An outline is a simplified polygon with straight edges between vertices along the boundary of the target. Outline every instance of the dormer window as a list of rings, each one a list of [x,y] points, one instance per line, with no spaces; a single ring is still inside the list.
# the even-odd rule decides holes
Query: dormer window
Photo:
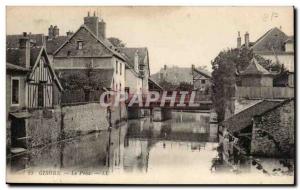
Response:
[[[83,48],[83,41],[77,41],[77,49],[80,50]]]

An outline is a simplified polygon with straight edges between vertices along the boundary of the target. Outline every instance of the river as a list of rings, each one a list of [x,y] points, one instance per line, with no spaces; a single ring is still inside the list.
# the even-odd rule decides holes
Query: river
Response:
[[[225,164],[220,164],[214,167],[214,162],[218,156],[217,146],[218,147],[217,129],[209,123],[209,113],[202,113],[173,112],[171,120],[160,122],[152,122],[149,117],[133,120],[129,120],[111,128],[111,129],[80,136],[43,147],[33,149],[29,152],[8,158],[8,171],[18,175],[26,173],[31,175],[46,176],[58,176],[63,179],[55,179],[61,182],[72,182],[78,177],[82,183],[101,183],[105,182],[112,183],[198,183],[202,184],[211,183],[292,183],[293,175],[287,175],[275,174],[270,176],[263,174],[260,170],[249,164],[246,165],[238,172],[231,167]],[[267,170],[272,171],[276,168],[280,168],[280,160],[274,159],[259,158]]]

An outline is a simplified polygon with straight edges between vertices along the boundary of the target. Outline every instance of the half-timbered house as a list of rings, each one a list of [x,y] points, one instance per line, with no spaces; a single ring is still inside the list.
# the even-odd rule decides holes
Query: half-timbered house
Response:
[[[12,134],[12,144],[15,145],[17,139],[26,137],[26,119],[34,116],[34,110],[50,110],[60,104],[60,94],[63,89],[51,65],[44,46],[38,46],[30,41],[26,33],[19,37],[19,48],[6,48],[6,99],[7,121],[7,127],[8,135],[10,131],[16,134]]]

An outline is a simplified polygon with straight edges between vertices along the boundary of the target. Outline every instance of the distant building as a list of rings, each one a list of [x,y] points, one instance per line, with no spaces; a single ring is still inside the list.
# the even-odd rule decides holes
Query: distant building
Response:
[[[285,81],[285,86],[294,87],[294,36],[288,36],[278,28],[274,27],[268,31],[262,36],[254,42],[250,42],[250,36],[247,31],[244,36],[245,42],[242,46],[241,41],[242,43],[241,37],[239,32],[237,39],[237,48],[244,47],[252,49],[254,53],[261,56],[266,59],[268,59],[275,63],[283,64],[286,69],[288,70],[288,74],[287,78],[281,80]],[[277,80],[276,82],[278,82],[282,84],[283,83]]]
[[[162,91],[164,90],[158,83],[154,81],[150,78],[148,80],[149,91],[163,92]]]
[[[208,71],[195,68],[194,64],[193,66],[192,64],[192,69],[193,85],[194,91],[195,89],[197,93],[197,97],[201,100],[202,98],[200,97],[208,97],[205,99],[210,99],[211,93],[211,73],[208,72]]]
[[[192,85],[193,81],[192,72],[190,67],[179,67],[177,66],[167,67],[167,65],[164,65],[164,67],[160,69],[161,70],[157,73],[151,75],[151,79],[158,83],[164,82],[168,82],[173,84],[174,85],[178,85],[183,82]]]

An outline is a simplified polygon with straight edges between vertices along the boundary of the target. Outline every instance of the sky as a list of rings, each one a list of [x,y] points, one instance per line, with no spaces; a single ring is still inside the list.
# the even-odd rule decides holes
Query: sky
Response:
[[[288,35],[293,35],[293,7],[152,7],[100,7],[7,7],[6,12],[6,26],[7,34],[21,34],[22,32],[41,33],[47,34],[49,25],[57,25],[60,30],[60,35],[64,35],[68,31],[76,31],[83,22],[83,17],[87,16],[87,11],[94,12],[106,21],[106,33],[107,37],[116,37],[125,42],[127,47],[147,47],[149,52],[150,66],[151,74],[158,72],[163,65],[185,67],[190,67],[193,63],[196,67],[201,66],[206,66],[210,71],[211,67],[211,61],[217,56],[220,51],[230,48],[236,47],[236,40],[238,31],[240,31],[243,39],[244,32],[249,32],[250,36],[250,41],[254,41],[270,29],[274,27],[280,28]]]

